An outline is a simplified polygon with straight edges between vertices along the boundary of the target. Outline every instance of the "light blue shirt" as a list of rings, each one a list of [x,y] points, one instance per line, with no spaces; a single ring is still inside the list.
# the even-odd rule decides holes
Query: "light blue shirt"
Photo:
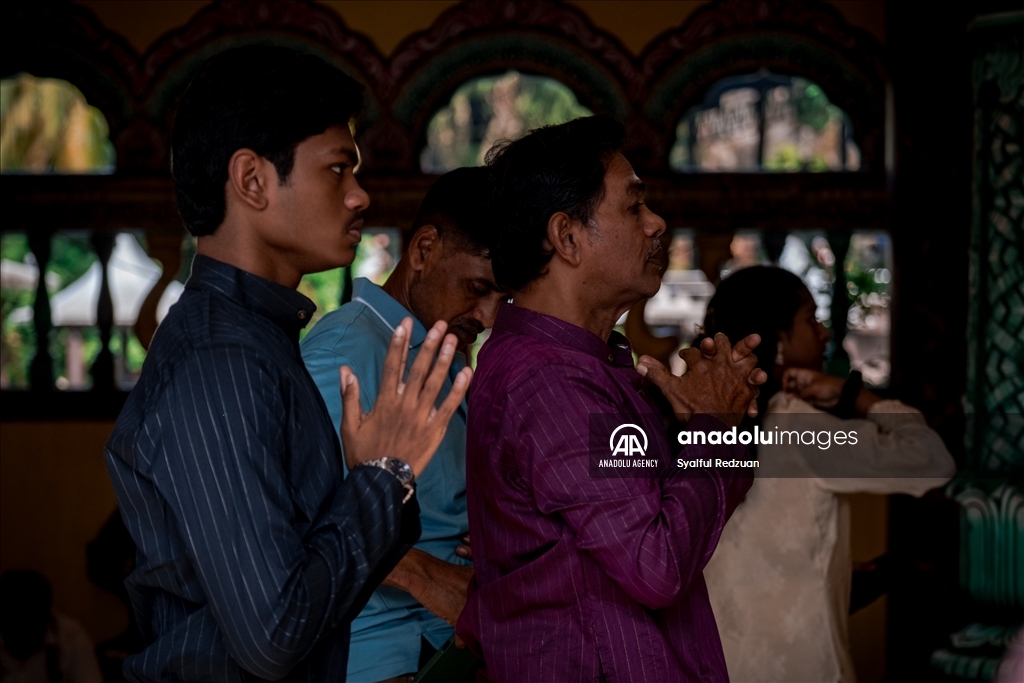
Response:
[[[377,399],[385,355],[393,332],[405,316],[413,318],[413,329],[407,363],[412,366],[428,330],[407,309],[366,278],[354,280],[353,301],[324,316],[301,343],[301,355],[326,404],[335,428],[339,428],[342,414],[339,367],[347,364],[358,378],[362,408],[368,413]],[[453,628],[421,606],[407,591],[380,585],[353,623],[348,664],[348,683],[372,683],[417,670],[422,637],[435,647],[439,647],[452,635]],[[466,439],[466,405],[465,400],[451,420],[437,452],[417,480],[416,495],[420,506],[422,534],[416,547],[444,561],[462,565],[471,564],[453,553],[468,530],[465,465]],[[437,403],[450,392],[452,379],[465,364],[464,355],[457,353]]]

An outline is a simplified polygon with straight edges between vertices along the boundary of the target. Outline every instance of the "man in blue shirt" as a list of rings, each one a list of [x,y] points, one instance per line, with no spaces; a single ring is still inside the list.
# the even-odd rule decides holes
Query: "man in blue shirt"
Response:
[[[416,358],[428,327],[444,320],[466,350],[482,331],[491,326],[501,295],[494,284],[487,248],[489,227],[485,203],[489,191],[485,167],[454,170],[438,179],[425,197],[418,216],[407,236],[405,253],[382,288],[363,278],[355,280],[353,301],[324,317],[301,343],[302,357],[324,398],[335,426],[343,420],[337,368],[342,364],[352,369],[359,381],[362,410],[371,411],[377,399],[377,382],[392,331],[405,316],[414,316],[408,363]],[[421,539],[397,565],[353,623],[347,679],[351,683],[379,683],[417,672],[421,663],[421,637],[434,649],[446,642],[466,600],[466,587],[471,576],[468,547],[461,543],[468,530],[465,491],[465,403],[452,418],[440,447],[418,481],[417,496],[420,505]],[[450,378],[466,365],[461,351],[451,365]]]
[[[353,175],[359,158],[348,124],[359,103],[360,86],[320,59],[284,48],[254,47],[236,49],[209,60],[181,99],[172,136],[173,173],[179,210],[198,247],[185,292],[158,328],[139,380],[116,423],[104,454],[124,520],[138,550],[136,568],[126,581],[146,649],[124,661],[128,681],[242,681],[261,679],[337,683],[345,679],[350,621],[420,534],[414,484],[443,438],[446,424],[461,404],[471,371],[449,374],[457,340],[439,324],[428,333],[405,381],[402,357],[412,334],[411,319],[397,325],[385,358],[372,413],[362,414],[355,375],[343,368],[336,387],[345,386],[344,456],[320,394],[300,359],[297,337],[316,307],[295,290],[304,274],[351,264],[369,199]],[[451,388],[446,400],[437,403],[442,384]]]

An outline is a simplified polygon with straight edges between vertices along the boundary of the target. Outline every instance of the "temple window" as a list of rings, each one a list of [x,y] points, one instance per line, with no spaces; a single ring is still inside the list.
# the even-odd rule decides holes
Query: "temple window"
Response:
[[[822,88],[805,78],[779,75],[765,69],[752,74],[725,78],[712,86],[700,104],[690,109],[678,122],[675,142],[669,154],[669,165],[678,172],[804,172],[855,171],[860,169],[860,155],[847,114],[830,102]]]
[[[0,80],[0,172],[31,174],[60,173],[78,174],[87,173],[112,173],[115,167],[115,153],[105,117],[98,109],[88,104],[80,91],[65,80],[37,77],[23,73],[15,77]]]
[[[538,127],[559,124],[580,117],[593,115],[591,111],[579,103],[574,93],[566,86],[551,78],[525,74],[513,70],[502,74],[476,78],[458,88],[447,105],[433,116],[427,127],[427,144],[420,156],[421,169],[426,173],[439,174],[461,167],[483,165],[486,154],[493,144],[504,139],[515,139]]]

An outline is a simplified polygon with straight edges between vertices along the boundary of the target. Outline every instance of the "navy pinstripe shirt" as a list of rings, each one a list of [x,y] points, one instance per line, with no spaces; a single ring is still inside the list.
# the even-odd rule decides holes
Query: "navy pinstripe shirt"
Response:
[[[106,460],[125,522],[138,547],[137,567],[126,582],[147,648],[125,662],[124,673],[132,681],[239,681],[253,678],[343,682],[345,678],[350,620],[357,615],[377,585],[420,534],[416,498],[403,507],[404,490],[394,476],[378,468],[359,467],[343,480],[339,443],[322,399],[298,355],[298,334],[316,307],[295,291],[206,257],[197,256],[184,294],[159,327],[139,381],[118,420],[106,449]]]

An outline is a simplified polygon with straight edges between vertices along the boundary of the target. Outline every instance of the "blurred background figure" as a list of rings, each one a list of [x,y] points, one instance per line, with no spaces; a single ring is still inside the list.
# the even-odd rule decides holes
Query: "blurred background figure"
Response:
[[[921,495],[947,482],[956,472],[954,462],[938,434],[928,427],[921,412],[896,400],[884,400],[864,387],[860,373],[835,378],[822,372],[829,332],[815,317],[816,302],[799,276],[780,268],[753,265],[725,278],[708,304],[704,325],[706,335],[725,334],[734,344],[750,334],[759,334],[758,365],[770,375],[758,398],[758,418],[744,420],[748,432],[759,425],[763,433],[774,432],[774,443],[764,440],[752,448],[761,463],[753,485],[726,526],[714,554],[704,570],[731,680],[773,682],[790,681],[853,682],[856,678],[848,637],[852,579],[850,507],[847,495],[857,493]],[[787,432],[800,434],[796,443],[778,437]]]
[[[77,622],[52,610],[52,591],[49,581],[38,572],[11,570],[0,576],[0,668],[0,678],[6,683],[102,683],[102,678],[91,643],[82,626]]]
[[[87,547],[87,573],[90,581],[101,588],[114,594],[123,604],[128,615],[128,625],[120,634],[97,644],[95,650],[105,683],[117,683],[124,680],[123,665],[126,658],[143,650],[144,645],[124,581],[135,568],[136,546],[128,531],[118,508],[111,515],[101,528],[96,537]]]

